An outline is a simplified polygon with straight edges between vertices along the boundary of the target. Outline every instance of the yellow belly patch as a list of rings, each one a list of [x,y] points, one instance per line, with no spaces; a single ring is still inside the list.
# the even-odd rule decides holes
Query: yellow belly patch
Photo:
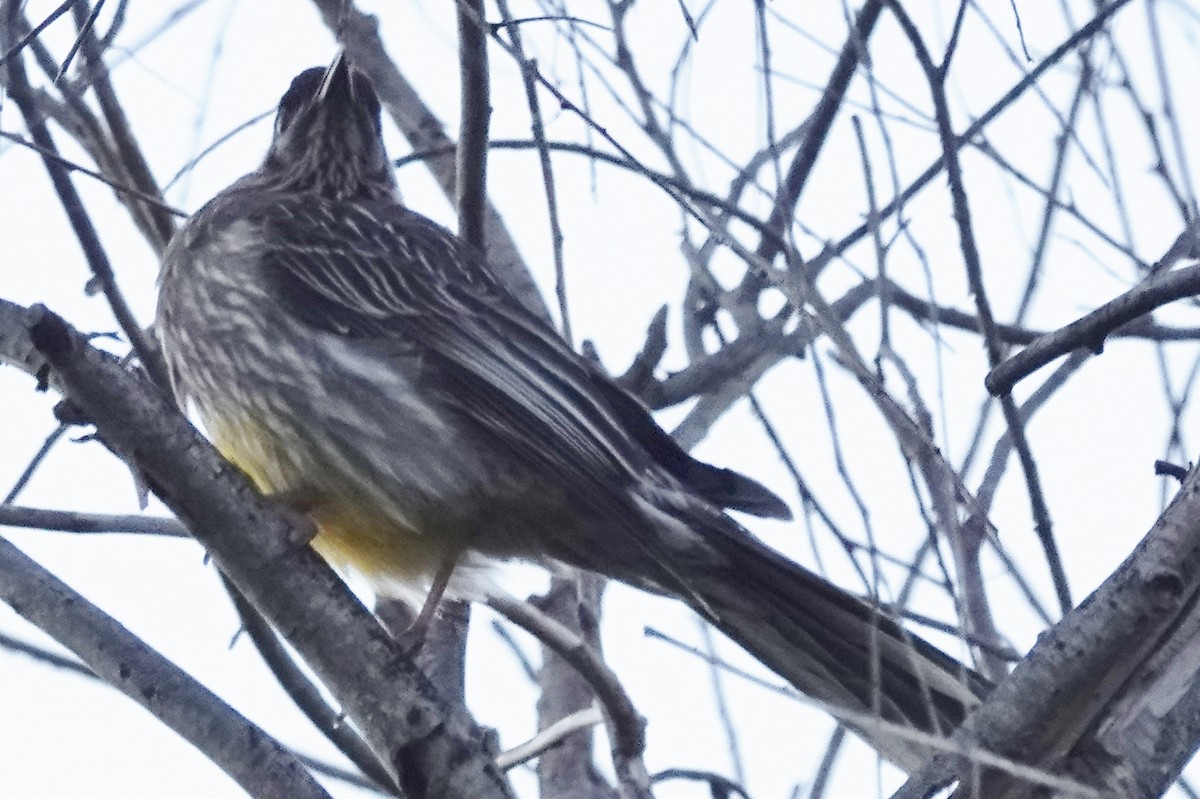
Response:
[[[317,524],[319,533],[312,543],[320,554],[337,566],[350,569],[377,585],[395,581],[425,589],[446,558],[437,536],[425,535],[400,526],[363,505],[336,500],[322,502],[308,512]]]
[[[314,548],[336,567],[353,571],[377,587],[401,585],[423,591],[448,557],[447,542],[441,535],[419,532],[397,522],[395,517],[367,498],[370,493],[351,486],[343,475],[304,461],[296,450],[287,448],[259,425],[224,416],[219,419],[206,418],[206,425],[222,455],[246,474],[264,496],[277,499],[308,514],[317,525],[318,533],[313,542]]]

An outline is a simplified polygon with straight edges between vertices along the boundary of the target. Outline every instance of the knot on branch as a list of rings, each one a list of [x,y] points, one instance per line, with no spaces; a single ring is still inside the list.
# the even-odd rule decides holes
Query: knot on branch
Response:
[[[1163,610],[1174,608],[1179,605],[1184,592],[1184,582],[1180,574],[1174,571],[1163,571],[1149,577],[1144,583],[1150,600],[1155,608]]]
[[[78,342],[62,318],[39,303],[31,307],[29,313],[29,322],[27,327],[31,341],[36,349],[52,364],[60,363],[72,356],[78,349]]]

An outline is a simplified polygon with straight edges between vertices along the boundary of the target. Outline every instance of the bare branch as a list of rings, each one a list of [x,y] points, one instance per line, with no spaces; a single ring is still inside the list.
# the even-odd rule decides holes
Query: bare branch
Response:
[[[31,87],[26,76],[22,58],[18,56],[7,62],[8,92],[21,112],[34,143],[47,154],[43,162],[91,269],[101,289],[104,293],[122,330],[148,371],[161,386],[166,384],[166,372],[160,355],[138,323],[116,283],[112,268],[99,237],[69,176],[58,159],[49,156],[59,154],[48,129],[35,108]],[[5,28],[11,32],[20,5],[12,0],[4,8]]]
[[[486,197],[486,166],[488,129],[491,112],[488,76],[487,42],[482,0],[458,0],[459,59],[461,74],[460,139],[457,146],[456,203],[459,214],[459,231],[461,236],[482,252],[486,252],[486,241],[484,229]]]
[[[604,723],[604,716],[598,708],[590,707],[577,712],[563,718],[541,731],[531,739],[499,755],[496,760],[498,767],[506,771],[528,761],[561,744],[563,739],[579,731],[591,728]]]
[[[511,796],[509,789],[484,749],[482,735],[462,711],[443,703],[433,688],[320,557],[306,545],[313,532],[309,526],[287,518],[254,490],[244,476],[221,457],[157,390],[109,356],[90,347],[80,335],[44,308],[27,311],[6,303],[0,306],[0,331],[14,319],[26,319],[31,346],[15,342],[10,348],[17,356],[27,347],[45,360],[70,397],[96,427],[100,439],[139,468],[151,482],[156,492],[212,553],[219,567],[282,632],[345,708],[404,789],[430,796]]]
[[[490,606],[514,623],[527,630],[565,659],[584,676],[595,691],[609,727],[615,769],[626,796],[652,798],[649,776],[641,757],[645,746],[644,723],[615,674],[587,646],[577,635],[560,623],[528,604],[500,595],[492,595],[488,601]]]
[[[1168,303],[1200,293],[1200,266],[1192,266],[1153,275],[1138,285],[1092,312],[1064,327],[1043,336],[1026,348],[998,365],[988,375],[984,384],[993,395],[1011,391],[1016,383],[1056,358],[1078,349],[1088,350],[1094,354],[1102,352],[1105,339],[1139,318]]]
[[[137,702],[206,755],[252,796],[261,799],[329,799],[328,795],[295,758],[277,742],[108,616],[0,537],[0,599],[72,651],[99,677]]]

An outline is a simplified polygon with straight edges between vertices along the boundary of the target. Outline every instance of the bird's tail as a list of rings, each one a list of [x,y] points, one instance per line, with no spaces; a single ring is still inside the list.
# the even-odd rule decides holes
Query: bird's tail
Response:
[[[760,543],[728,517],[703,508],[686,522],[704,543],[705,557],[689,559],[687,571],[675,570],[672,581],[683,586],[680,596],[725,634],[806,695],[865,718],[880,719],[942,737],[951,733],[989,690],[990,684],[980,675],[906,630],[890,617]],[[846,723],[899,766],[913,769],[932,754],[932,750],[882,724]]]

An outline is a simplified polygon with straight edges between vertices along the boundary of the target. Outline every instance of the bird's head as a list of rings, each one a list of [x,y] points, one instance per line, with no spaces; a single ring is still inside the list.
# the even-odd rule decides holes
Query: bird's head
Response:
[[[339,200],[395,195],[396,184],[381,136],[380,101],[369,78],[351,64],[343,52],[339,54],[328,68],[312,67],[298,75],[280,101],[272,144],[257,177],[291,191],[311,191]]]

